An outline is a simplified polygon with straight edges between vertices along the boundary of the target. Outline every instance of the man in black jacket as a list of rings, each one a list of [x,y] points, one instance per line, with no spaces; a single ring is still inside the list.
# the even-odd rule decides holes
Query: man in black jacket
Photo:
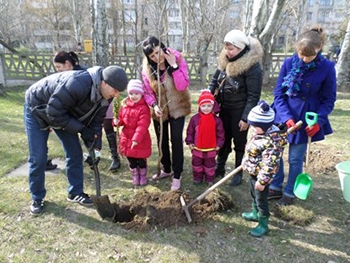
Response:
[[[47,157],[47,142],[50,128],[56,133],[62,143],[66,157],[66,173],[69,184],[67,201],[75,202],[85,206],[93,206],[92,200],[83,190],[83,154],[78,135],[80,133],[81,138],[87,147],[101,148],[101,141],[102,125],[109,103],[114,97],[118,97],[120,92],[125,90],[128,82],[125,71],[117,66],[109,66],[104,69],[100,67],[94,67],[84,71],[68,71],[51,75],[35,83],[26,91],[24,109],[24,122],[28,139],[29,155],[29,187],[32,199],[30,209],[31,215],[38,215],[42,213],[44,208],[44,199],[46,194],[45,183],[45,172]]]

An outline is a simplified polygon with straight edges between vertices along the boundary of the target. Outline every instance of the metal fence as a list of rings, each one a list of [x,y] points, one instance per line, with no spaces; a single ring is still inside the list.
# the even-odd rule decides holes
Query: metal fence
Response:
[[[10,86],[30,84],[46,76],[56,72],[53,62],[53,58],[52,54],[26,54],[0,53],[0,83],[4,83],[4,86]],[[205,78],[206,76],[214,73],[217,67],[217,55],[215,54],[208,55],[206,63],[203,63],[200,56],[184,56],[188,65],[189,75],[191,82],[205,83]],[[129,78],[140,78],[142,57],[133,55],[132,56],[110,55],[109,58],[109,64],[119,65],[125,69]],[[270,81],[275,81],[278,76],[281,66],[285,58],[292,54],[273,54],[269,72]],[[80,65],[89,67],[93,65],[91,54],[82,54],[79,54]]]

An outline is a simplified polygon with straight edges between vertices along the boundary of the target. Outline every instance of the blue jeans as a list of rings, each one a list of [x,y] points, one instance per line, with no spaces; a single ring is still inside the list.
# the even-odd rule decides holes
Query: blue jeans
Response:
[[[46,195],[45,180],[45,172],[47,160],[47,154],[48,150],[47,143],[49,132],[48,130],[41,130],[39,124],[31,112],[30,108],[25,103],[24,108],[24,118],[25,128],[28,140],[29,156],[28,160],[29,164],[29,187],[32,199],[33,200],[39,200],[44,199]],[[73,134],[63,130],[55,130],[54,130],[59,138],[64,148],[66,160],[66,174],[69,182],[68,193],[71,194],[79,194],[83,192],[83,182],[84,178],[83,173],[83,157],[81,145],[77,134]]]
[[[297,177],[303,170],[303,162],[305,153],[307,148],[307,143],[303,144],[289,144],[289,155],[288,159],[289,165],[289,169],[288,180],[284,191],[284,195],[289,196],[287,197],[295,198],[293,191],[295,182]],[[272,182],[269,188],[276,191],[282,191],[284,179],[284,168],[283,159],[281,159],[279,169]]]

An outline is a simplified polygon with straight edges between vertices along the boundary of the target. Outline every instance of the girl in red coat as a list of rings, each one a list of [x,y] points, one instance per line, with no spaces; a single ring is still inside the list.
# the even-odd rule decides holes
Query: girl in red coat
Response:
[[[121,106],[118,118],[118,126],[123,126],[120,137],[120,153],[127,158],[133,179],[132,183],[134,186],[147,184],[147,158],[150,157],[152,151],[151,144],[151,139],[149,131],[150,122],[151,122],[150,110],[144,99],[143,94],[144,96],[143,83],[139,80],[134,79],[129,81],[127,88],[128,93],[128,97],[123,100]]]

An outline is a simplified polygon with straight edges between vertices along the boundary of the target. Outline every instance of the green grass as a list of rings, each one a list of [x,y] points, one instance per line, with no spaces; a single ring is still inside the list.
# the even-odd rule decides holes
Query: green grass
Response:
[[[338,176],[335,170],[329,169],[327,173],[313,172],[314,187],[307,201],[300,201],[289,211],[281,211],[282,217],[273,212],[270,224],[271,231],[269,235],[260,239],[251,238],[246,232],[256,224],[242,220],[240,214],[250,208],[251,202],[246,175],[242,185],[236,188],[223,185],[220,189],[230,194],[234,200],[236,208],[218,215],[213,219],[183,227],[172,227],[168,229],[157,229],[147,232],[142,232],[124,229],[121,224],[102,221],[94,209],[88,209],[65,201],[67,184],[64,173],[46,176],[47,195],[46,200],[46,212],[39,217],[31,217],[28,212],[30,199],[26,174],[13,177],[5,176],[8,172],[26,162],[27,154],[27,143],[23,125],[23,114],[24,88],[8,90],[6,97],[0,97],[0,117],[2,142],[0,152],[2,159],[0,167],[0,230],[0,262],[206,262],[337,262],[350,262],[349,245],[350,205],[342,197]],[[321,143],[312,145],[312,151],[319,150],[322,154],[317,157],[324,167],[331,167],[333,163],[322,163],[326,156],[336,157],[340,161],[350,159],[348,123],[350,122],[350,94],[339,94],[335,109],[330,118],[335,133]],[[131,188],[131,177],[127,168],[127,162],[123,158],[121,171],[112,175],[107,169],[110,163],[107,143],[104,138],[103,157],[99,166],[101,172],[102,194],[108,194],[112,200],[130,199],[140,190]],[[183,190],[195,198],[205,190],[205,186],[198,187],[192,186],[190,154],[185,146],[185,164],[183,176]],[[49,138],[49,156],[63,158],[63,149],[53,133]],[[88,193],[94,194],[94,176],[88,167],[85,171],[85,188]],[[145,187],[149,191],[167,191],[170,187],[170,181],[165,180]],[[157,153],[155,145],[152,156],[149,160],[149,175],[157,169]],[[311,224],[301,225],[287,217],[295,214],[294,219],[309,220]],[[273,99],[270,91],[265,91],[263,97],[270,103]],[[195,105],[199,93],[195,90],[192,101]],[[231,159],[226,166],[234,168]],[[275,211],[275,207],[272,201],[270,210]]]

